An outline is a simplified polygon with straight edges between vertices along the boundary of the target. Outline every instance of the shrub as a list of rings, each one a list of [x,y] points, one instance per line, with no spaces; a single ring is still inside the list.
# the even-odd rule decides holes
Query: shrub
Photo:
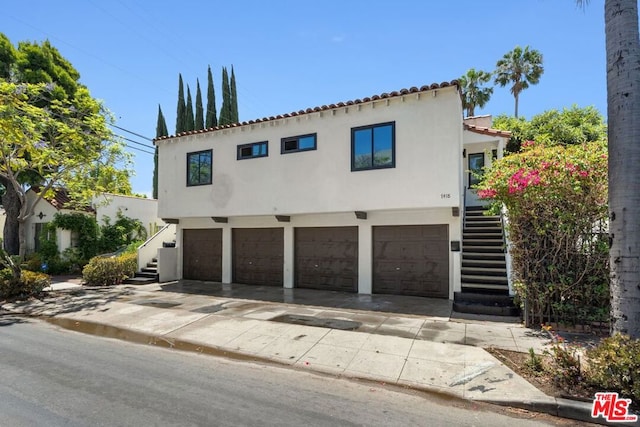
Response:
[[[597,347],[587,350],[586,355],[588,359],[588,379],[593,386],[601,390],[614,391],[636,402],[640,402],[640,340],[619,334],[612,337],[604,339]]]
[[[116,257],[95,257],[90,260],[88,264],[84,267],[82,272],[84,281],[89,285],[100,286],[109,286],[121,284],[127,278],[133,276],[137,268],[137,254],[126,254]]]
[[[0,271],[0,297],[6,298],[20,296],[30,296],[42,293],[43,289],[50,286],[50,277],[46,274],[24,270],[21,271],[20,281],[16,281],[10,268],[6,268]]]
[[[570,324],[585,324],[608,321],[609,293],[607,181],[607,145],[603,142],[564,146],[549,146],[538,142],[528,141],[523,144],[521,152],[497,160],[484,176],[478,188],[479,197],[494,200],[494,212],[505,206],[508,211],[507,231],[511,243],[510,250],[515,281],[521,283],[516,289],[519,299],[526,302],[528,324],[551,322]]]

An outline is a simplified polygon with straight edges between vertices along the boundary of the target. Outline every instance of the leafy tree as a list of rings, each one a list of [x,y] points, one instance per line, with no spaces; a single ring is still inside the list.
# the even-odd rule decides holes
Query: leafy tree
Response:
[[[206,120],[205,125],[207,129],[217,126],[217,116],[215,95],[215,91],[213,82],[213,78],[210,66],[209,65],[207,73],[208,75],[207,99],[207,103]]]
[[[204,120],[203,109],[202,96],[201,89],[199,84],[199,80],[197,80],[197,86],[195,106],[195,121],[194,130],[200,130],[204,129]]]
[[[102,106],[90,96],[87,89],[79,86],[74,99],[62,101],[49,98],[54,91],[51,84],[8,83],[0,82],[0,176],[17,194],[20,205],[17,218],[19,239],[19,255],[23,259],[26,249],[26,234],[25,221],[32,215],[36,204],[44,197],[50,195],[55,185],[63,185],[76,197],[85,197],[93,191],[100,191],[98,182],[91,180],[92,188],[88,186],[87,177],[91,178],[96,169],[96,164],[113,160],[113,155],[122,152],[107,126],[108,118]],[[23,185],[23,176],[37,177],[42,189],[34,203],[28,203],[26,195],[29,186]],[[105,151],[108,157],[105,161]]]
[[[184,87],[183,80],[181,74],[179,74],[179,83],[178,96],[176,118],[176,124],[175,135],[186,131],[186,103],[184,95]]]
[[[510,131],[512,135],[507,147],[510,152],[518,152],[523,142],[533,140],[547,144],[570,145],[602,140],[606,139],[607,128],[602,115],[593,107],[580,108],[574,105],[570,108],[565,108],[561,110],[552,109],[536,115],[529,121],[522,117],[516,118],[512,116],[500,115],[495,117],[492,126],[498,129]]]
[[[0,33],[0,79],[10,80],[12,72],[12,68],[16,61],[16,56],[17,54],[15,49],[10,41],[4,34]]]
[[[231,68],[230,92],[230,109],[231,123],[239,123],[238,106],[237,99],[236,82],[234,70],[233,65]]]
[[[168,136],[168,131],[165,119],[159,104],[158,109],[158,115],[156,129],[156,138],[164,136]],[[153,198],[156,199],[158,198],[158,149],[156,145],[154,156],[154,161],[153,184]]]
[[[108,190],[119,193],[130,191],[129,174],[130,161],[121,142],[116,140],[107,125],[112,120],[107,110],[97,101],[91,97],[88,89],[78,82],[79,74],[48,41],[41,44],[21,42],[13,55],[3,55],[16,61],[10,65],[9,78],[0,79],[0,186],[4,187],[2,201],[7,214],[4,233],[4,247],[9,253],[23,256],[26,248],[24,223],[33,213],[33,209],[42,197],[49,196],[54,186],[65,186],[76,200],[89,200],[95,192]],[[38,185],[42,190],[34,204],[26,204],[26,192],[30,185]],[[0,36],[5,42],[0,49],[4,52],[8,51],[6,37]]]
[[[223,67],[222,72],[222,94],[223,98],[222,103],[219,120],[219,124],[222,125],[232,124],[233,123],[232,119],[231,96],[230,86],[228,74],[226,67]]]
[[[186,102],[185,121],[185,131],[190,131],[194,130],[195,126],[195,122],[192,97],[190,90],[189,85],[187,85],[187,98]]]
[[[461,76],[459,80],[461,91],[462,103],[467,116],[475,116],[475,107],[482,108],[488,102],[493,92],[493,87],[483,87],[483,85],[489,82],[492,76],[491,73],[483,71],[477,71],[473,68],[470,68],[465,75]]]
[[[495,77],[495,83],[502,87],[510,85],[510,91],[513,95],[515,100],[515,117],[518,117],[518,106],[520,93],[531,85],[537,84],[544,71],[542,54],[536,50],[530,49],[527,45],[523,50],[520,46],[516,46],[513,50],[505,54],[497,63],[497,67],[494,73]]]

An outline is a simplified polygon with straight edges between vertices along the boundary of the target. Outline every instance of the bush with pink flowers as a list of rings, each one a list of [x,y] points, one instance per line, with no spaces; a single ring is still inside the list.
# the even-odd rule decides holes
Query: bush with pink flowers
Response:
[[[520,152],[496,161],[490,170],[486,171],[478,187],[479,197],[494,200],[494,211],[506,206],[508,222],[507,229],[511,245],[510,250],[517,295],[526,305],[530,321],[537,323],[557,322],[571,324],[587,324],[607,321],[609,309],[607,209],[607,147],[605,142],[592,142],[567,146],[557,145],[553,146],[527,141],[522,144]]]

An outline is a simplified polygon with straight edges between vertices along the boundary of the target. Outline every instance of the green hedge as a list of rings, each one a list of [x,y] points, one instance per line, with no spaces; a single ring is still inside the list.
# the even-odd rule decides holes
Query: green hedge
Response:
[[[137,267],[137,254],[126,254],[115,257],[93,257],[83,269],[83,279],[87,285],[98,286],[108,286],[121,284],[126,278],[131,277],[135,274]]]

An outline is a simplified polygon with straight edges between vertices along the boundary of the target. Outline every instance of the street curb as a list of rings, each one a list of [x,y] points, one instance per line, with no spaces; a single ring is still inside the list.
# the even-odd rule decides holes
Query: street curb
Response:
[[[601,417],[595,418],[591,417],[592,406],[592,402],[585,402],[563,398],[553,398],[555,403],[544,401],[532,401],[528,402],[516,401],[502,401],[482,400],[485,402],[503,406],[515,407],[532,411],[546,413],[558,417],[607,426],[640,426],[640,419],[634,423],[628,423],[610,422]]]

